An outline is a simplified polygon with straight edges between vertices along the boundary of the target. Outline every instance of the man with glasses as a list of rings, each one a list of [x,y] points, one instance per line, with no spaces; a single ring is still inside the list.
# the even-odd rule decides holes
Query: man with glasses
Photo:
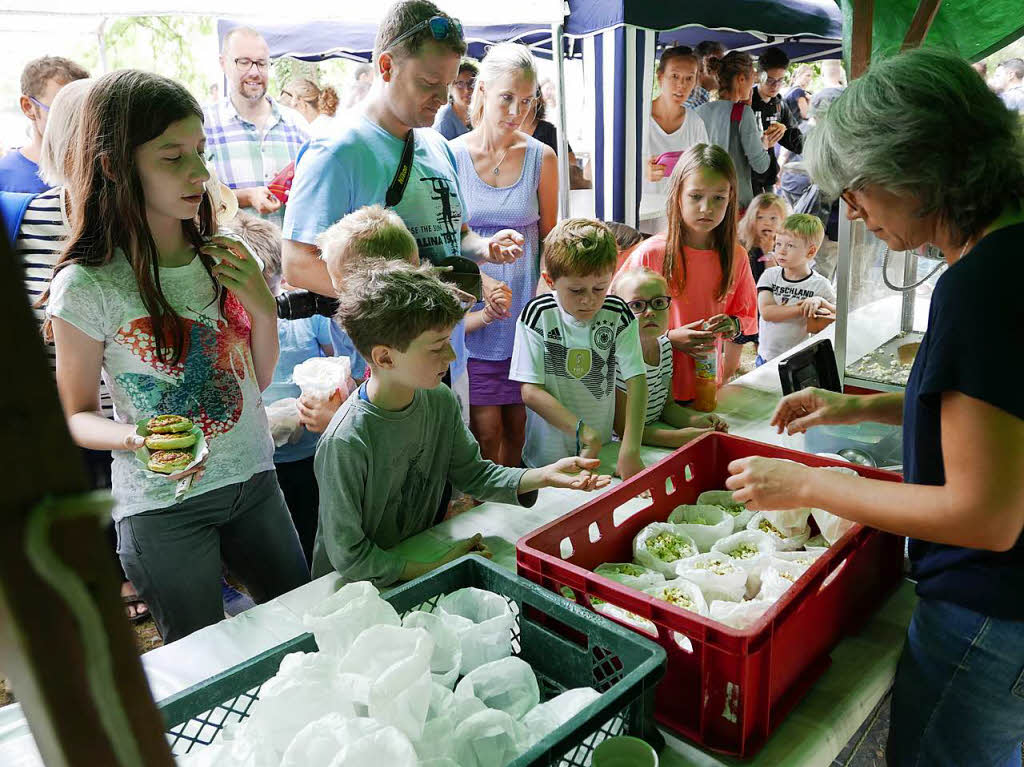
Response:
[[[88,78],[90,74],[76,63],[66,58],[46,56],[29,62],[23,70],[20,83],[21,93],[19,104],[21,111],[31,124],[29,143],[7,153],[0,160],[0,191],[40,194],[48,189],[48,185],[38,176],[38,165],[43,133],[47,122],[50,106],[59,90],[71,81]]]
[[[284,219],[284,205],[267,187],[273,179],[295,161],[302,145],[309,139],[303,121],[294,111],[271,98],[267,92],[270,70],[269,47],[257,30],[246,27],[235,27],[224,36],[220,62],[227,84],[226,98],[204,108],[204,130],[207,141],[207,160],[223,183],[234,190],[239,206],[281,226]]]
[[[780,93],[790,61],[788,55],[778,47],[768,47],[761,53],[758,63],[760,79],[752,94],[751,107],[762,126],[762,130],[768,130],[772,124],[782,124],[786,130],[778,144],[797,155],[803,152],[803,135],[798,127],[797,119],[793,114],[789,105]],[[768,170],[763,173],[751,172],[752,190],[755,195],[772,190],[779,175],[779,163],[774,151],[768,150],[770,162]]]

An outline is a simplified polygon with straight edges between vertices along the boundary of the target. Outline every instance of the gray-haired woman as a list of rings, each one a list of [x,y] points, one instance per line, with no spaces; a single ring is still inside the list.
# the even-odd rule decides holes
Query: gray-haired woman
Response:
[[[1024,143],[1017,120],[965,61],[940,52],[919,49],[876,64],[835,101],[809,141],[806,156],[812,176],[826,193],[844,196],[850,220],[858,220],[896,251],[931,243],[942,249],[949,267],[932,294],[928,326],[904,394],[849,396],[810,388],[782,399],[772,423],[795,434],[815,425],[874,421],[903,424],[905,485],[868,480],[760,458],[735,460],[727,485],[752,508],[821,507],[857,522],[910,537],[910,555],[919,598],[896,675],[887,758],[889,765],[1020,765],[1024,720],[1024,394],[1008,345],[1024,332],[1024,307],[1017,278],[1024,244]]]

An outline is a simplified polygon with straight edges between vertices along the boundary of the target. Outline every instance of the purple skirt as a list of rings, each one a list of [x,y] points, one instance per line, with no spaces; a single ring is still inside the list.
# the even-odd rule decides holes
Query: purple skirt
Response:
[[[511,359],[494,361],[469,358],[468,363],[470,406],[485,406],[522,405],[521,386],[519,382],[509,380],[509,375]]]

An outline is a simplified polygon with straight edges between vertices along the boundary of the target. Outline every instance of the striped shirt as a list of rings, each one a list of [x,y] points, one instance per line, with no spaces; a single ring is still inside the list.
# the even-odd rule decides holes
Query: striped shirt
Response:
[[[271,113],[261,133],[255,124],[243,119],[229,99],[225,98],[204,108],[204,131],[207,142],[207,162],[211,164],[222,182],[232,189],[266,187],[275,176],[296,160],[300,149],[309,139],[301,118],[297,114],[268,97]],[[283,225],[285,206],[282,205],[276,212],[260,216],[279,225]]]
[[[659,359],[655,365],[648,365],[645,360],[646,377],[648,389],[648,400],[645,418],[645,425],[649,425],[659,420],[671,390],[671,382],[673,370],[672,347],[666,334],[659,338]],[[626,381],[622,378],[621,371],[617,369],[616,374],[616,387],[619,391],[627,392]]]
[[[26,293],[41,328],[46,319],[46,309],[33,306],[49,287],[53,268],[59,259],[66,239],[72,233],[67,213],[64,187],[56,187],[41,193],[30,201],[20,225],[15,243],[15,251],[24,268]],[[113,417],[112,403],[106,388],[101,381],[100,388],[100,406],[104,416]],[[53,342],[45,342],[51,372],[56,370],[56,351]]]
[[[686,109],[695,109],[711,100],[711,95],[710,91],[697,84],[690,96],[684,104]]]

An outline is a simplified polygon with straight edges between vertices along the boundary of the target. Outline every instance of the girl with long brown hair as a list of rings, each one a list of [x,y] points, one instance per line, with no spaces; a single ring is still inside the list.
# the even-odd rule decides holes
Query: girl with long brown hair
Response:
[[[735,370],[724,369],[722,354],[736,334],[756,332],[756,293],[744,248],[737,242],[737,182],[735,169],[728,153],[718,145],[697,144],[681,156],[672,174],[667,210],[668,230],[643,242],[623,264],[621,271],[646,267],[665,276],[670,297],[668,337],[673,349],[673,398],[682,403],[695,397],[695,358],[714,352],[718,355],[718,384],[726,382]]]
[[[253,256],[240,241],[216,235],[204,161],[205,143],[200,106],[182,85],[154,74],[125,69],[97,79],[82,108],[79,143],[72,153],[72,232],[54,272],[49,294],[42,296],[49,316],[46,329],[56,344],[57,384],[71,435],[81,447],[114,452],[112,479],[119,555],[125,570],[152,612],[166,643],[223,618],[220,582],[222,561],[247,587],[257,602],[272,598],[308,580],[304,558],[273,470],[273,448],[260,392],[270,383],[278,353],[275,303]],[[164,413],[186,417],[202,430],[208,445],[207,459],[192,470],[165,475],[152,472],[134,453],[144,444],[136,425]],[[95,382],[101,373],[114,399],[114,421],[100,416]]]

